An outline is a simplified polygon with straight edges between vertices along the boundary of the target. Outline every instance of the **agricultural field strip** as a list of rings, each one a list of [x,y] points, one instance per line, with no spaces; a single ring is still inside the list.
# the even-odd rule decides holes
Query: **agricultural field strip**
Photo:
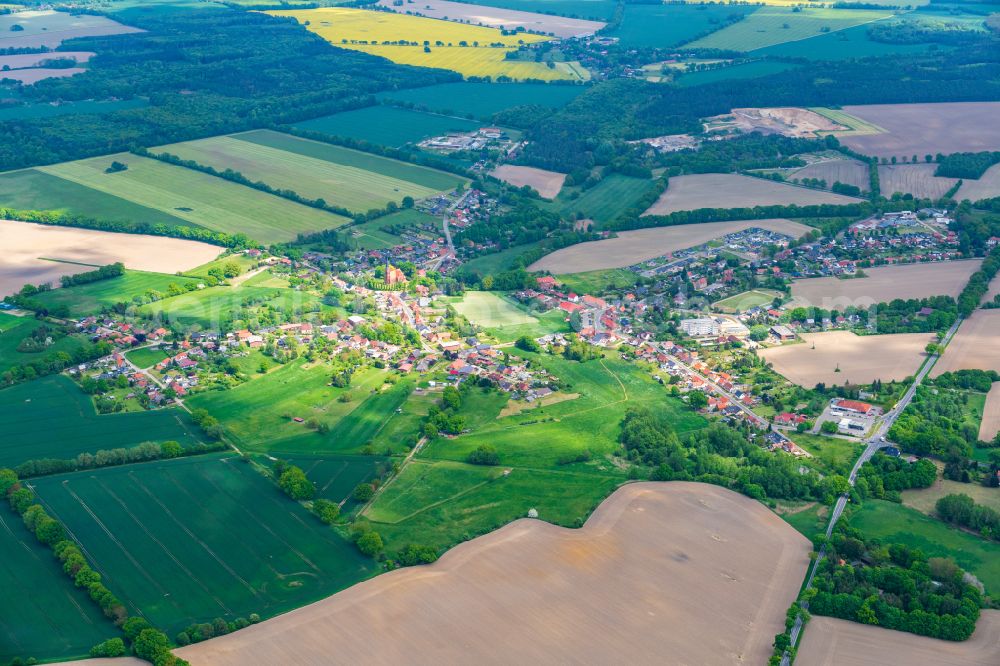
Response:
[[[261,181],[275,188],[291,190],[304,197],[314,199],[320,198],[357,212],[383,206],[389,201],[399,202],[405,195],[420,199],[440,191],[379,173],[327,161],[242,140],[237,136],[233,137],[225,136],[157,147],[154,152],[165,152],[221,170],[232,169],[255,181]]]
[[[604,27],[605,23],[562,17],[551,14],[544,14],[501,8],[484,4],[474,4],[444,0],[421,0],[414,10],[427,18],[443,19],[469,24],[476,24],[511,30],[522,28],[529,31],[548,33],[560,38],[589,36]],[[392,11],[398,11],[393,4],[396,0],[378,0],[378,5]],[[404,7],[408,13],[411,8]]]
[[[241,232],[261,242],[291,241],[298,233],[307,233],[339,226],[348,222],[348,218],[305,206],[215,177],[150,159],[124,153],[116,155],[40,167],[40,171],[171,214],[198,226],[229,233]],[[112,161],[120,161],[129,165],[128,170],[110,174],[104,172]]]

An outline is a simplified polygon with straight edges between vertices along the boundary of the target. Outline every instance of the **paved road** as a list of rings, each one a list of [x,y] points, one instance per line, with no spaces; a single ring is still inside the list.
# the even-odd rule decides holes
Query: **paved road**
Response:
[[[935,354],[929,356],[902,397],[894,407],[882,416],[867,442],[866,447],[852,469],[848,480],[853,487],[861,466],[870,459],[878,449],[892,444],[883,440],[899,416],[913,399],[919,386],[941,356]],[[835,503],[826,532],[826,538],[830,537],[846,506],[849,495],[842,495]],[[811,588],[813,580],[820,564],[825,559],[826,549],[825,544],[820,550],[810,571],[804,590]],[[790,633],[792,647],[796,646],[802,629],[801,615],[796,620]],[[942,339],[941,345],[945,347],[950,343],[963,319],[959,317]],[[782,666],[788,666],[790,662],[787,651],[782,660]],[[807,603],[802,606],[807,609]]]
[[[725,390],[706,376],[698,372],[671,354],[667,354],[668,358],[670,359],[690,373],[699,377],[708,384],[718,393],[728,398],[732,404],[738,407],[749,416],[752,421],[762,428],[767,427],[768,421],[758,415],[751,409],[736,398],[729,392]]]

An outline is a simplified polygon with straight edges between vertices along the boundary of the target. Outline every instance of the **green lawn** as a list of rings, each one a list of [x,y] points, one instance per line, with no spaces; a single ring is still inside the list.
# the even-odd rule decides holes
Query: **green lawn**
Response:
[[[563,215],[571,216],[581,212],[585,218],[592,219],[599,223],[611,222],[636,202],[654,185],[650,180],[616,174],[612,174],[590,189],[582,191],[577,188],[563,188],[556,200],[551,205]]]
[[[32,459],[50,458],[69,459],[80,453],[120,447],[131,447],[147,441],[160,442],[173,439],[187,445],[199,442],[199,430],[184,411],[174,408],[151,411],[98,415],[89,396],[83,393],[67,376],[55,375],[0,390],[0,414],[4,414],[4,435],[0,443],[0,466],[13,466]]]
[[[454,308],[474,325],[490,328],[533,324],[537,322],[537,318],[528,312],[519,304],[505,297],[494,292],[474,291],[468,291],[458,300],[452,303]]]
[[[58,337],[46,350],[36,353],[25,353],[17,350],[20,342],[44,323],[30,316],[18,317],[0,311],[0,373],[19,365],[43,358],[53,352],[64,352],[71,353],[85,344],[79,337],[69,336]]]
[[[631,271],[621,268],[605,269],[572,274],[558,275],[554,277],[562,283],[564,289],[579,294],[598,294],[609,289],[623,289],[635,285],[638,275]]]
[[[682,87],[690,87],[730,80],[752,79],[779,73],[796,68],[800,66],[792,63],[765,61],[755,61],[747,63],[683,74],[677,80],[677,84]]]
[[[833,437],[789,432],[787,437],[814,456],[814,460],[829,473],[838,473],[846,476],[850,471],[859,455],[863,445],[857,442]]]
[[[846,29],[890,16],[891,11],[830,8],[799,8],[767,6],[758,9],[744,19],[730,26],[687,44],[690,48],[715,48],[748,52],[774,45],[806,39]]]
[[[190,224],[226,233],[243,233],[260,242],[271,243],[292,240],[300,233],[308,233],[336,227],[346,223],[348,219],[189,169],[126,153],[42,167],[38,170],[181,218]],[[106,172],[113,161],[128,164],[128,170],[112,173]]]
[[[83,590],[75,588],[47,547],[42,546],[24,525],[22,519],[9,509],[4,502],[0,510],[0,599],[0,663],[6,664],[16,656],[23,660],[33,657],[42,660],[84,657],[93,645],[120,635],[120,631],[106,618]]]
[[[415,228],[420,226],[431,225],[435,228],[437,233],[441,233],[441,219],[414,209],[406,209],[357,225],[353,225],[344,232],[361,249],[383,249],[404,243],[404,239],[395,232],[403,228]]]
[[[28,210],[51,210],[83,215],[95,218],[117,221],[142,222],[152,225],[161,224],[172,226],[191,225],[189,221],[151,207],[138,204],[118,196],[113,192],[105,192],[35,169],[27,169],[0,174],[0,207]]]
[[[868,537],[877,538],[887,543],[896,542],[919,548],[929,557],[951,557],[962,567],[977,576],[986,587],[987,593],[996,594],[1000,587],[1000,544],[959,530],[908,507],[880,500],[867,500],[862,509],[851,517],[850,524],[859,529]]]
[[[760,289],[756,289],[737,294],[718,301],[712,304],[713,308],[721,309],[727,312],[740,312],[755,307],[769,305],[773,302],[774,298],[781,296],[780,292],[774,290]]]
[[[161,347],[144,347],[130,351],[125,354],[126,358],[140,368],[146,369],[152,367],[171,355]]]
[[[133,297],[140,296],[152,291],[164,294],[171,284],[179,286],[192,282],[197,282],[196,278],[184,277],[173,275],[129,270],[122,276],[66,288],[60,288],[39,294],[35,298],[44,305],[50,307],[62,305],[66,306],[70,317],[79,318],[100,312],[104,308],[123,302],[131,302]]]
[[[493,83],[461,82],[440,84],[426,87],[379,93],[377,98],[401,101],[439,112],[463,116],[470,115],[487,121],[496,113],[515,106],[534,105],[559,109],[585,90],[583,86],[513,83]]]
[[[512,269],[517,265],[519,257],[527,252],[534,250],[541,245],[542,241],[537,241],[532,243],[516,246],[494,253],[481,256],[471,260],[462,265],[459,270],[463,274],[479,274],[483,275],[496,273]]]
[[[201,393],[191,396],[187,401],[188,406],[204,408],[221,421],[240,448],[280,455],[359,454],[402,404],[412,384],[399,382],[387,391],[371,393],[382,386],[387,373],[374,369],[366,369],[356,373],[349,389],[330,387],[331,368],[322,364],[308,365],[301,358],[230,390]],[[293,418],[314,419],[329,426],[329,433],[323,434],[309,428],[305,422],[295,422]],[[351,396],[348,402],[338,400],[345,392]]]
[[[328,135],[366,141],[391,147],[401,147],[407,144],[415,144],[424,139],[454,131],[468,132],[478,129],[482,124],[470,120],[416,111],[389,106],[378,105],[295,123],[294,128],[322,133]]]
[[[618,38],[624,47],[669,47],[679,45],[720,29],[724,25],[727,18],[733,15],[744,15],[752,13],[758,7],[750,5],[703,4],[677,5],[630,4],[626,6],[620,26],[608,34]]]
[[[128,606],[131,615],[141,614],[172,637],[191,622],[210,622],[215,616],[230,620],[256,612],[266,618],[321,599],[376,573],[381,567],[359,554],[355,547],[286,496],[251,465],[232,455],[219,454],[183,459],[103,469],[36,480],[36,490],[52,514],[64,523],[80,542],[108,587]]]
[[[806,537],[811,539],[817,534],[824,534],[829,517],[829,508],[821,504],[813,502],[814,503],[803,503],[801,507],[789,508],[779,516]]]
[[[537,338],[552,333],[567,333],[572,331],[564,311],[558,309],[554,309],[545,313],[537,315],[530,323],[486,328],[486,332],[501,342],[512,342],[523,336]]]

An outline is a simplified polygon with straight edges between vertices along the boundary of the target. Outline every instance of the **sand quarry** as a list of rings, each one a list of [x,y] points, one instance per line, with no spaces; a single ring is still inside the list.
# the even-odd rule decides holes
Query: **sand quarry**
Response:
[[[967,284],[970,277],[980,267],[981,259],[882,266],[863,269],[867,277],[844,279],[834,277],[810,278],[794,281],[791,287],[792,305],[817,306],[826,309],[843,309],[850,305],[865,307],[899,298],[908,299],[942,295],[957,296]]]
[[[490,175],[516,187],[530,186],[536,190],[543,198],[554,199],[562,188],[567,175],[532,167],[509,165],[502,165],[489,172]]]
[[[766,361],[773,364],[774,370],[794,383],[810,389],[818,383],[841,385],[846,383],[867,384],[877,379],[885,381],[902,380],[915,374],[926,356],[924,347],[936,337],[932,334],[902,334],[859,336],[849,331],[830,331],[818,333],[805,333],[800,336],[805,342],[769,348],[758,352]]]
[[[120,262],[132,269],[166,273],[188,270],[213,260],[222,252],[221,248],[201,242],[145,235],[117,233],[0,220],[0,246],[4,251],[0,261],[0,297],[15,293],[26,283],[37,285],[47,283],[58,285],[59,277],[93,270],[97,266]]]
[[[524,518],[449,551],[436,564],[389,572],[319,602],[227,636],[176,650],[176,654],[196,666],[312,665],[322,663],[413,664],[617,663],[630,664],[762,664],[769,658],[773,636],[783,629],[786,609],[797,594],[809,561],[810,542],[761,504],[726,489],[701,483],[633,483],[614,492],[578,531]]]
[[[886,664],[910,664],[924,666],[995,666],[1000,660],[1000,610],[983,610],[978,621],[976,629],[971,638],[963,642],[945,641],[830,617],[814,616],[805,629],[795,662],[796,666],[870,666]]]
[[[844,112],[885,129],[886,133],[838,137],[842,143],[863,154],[879,157],[911,157],[916,154],[921,161],[926,154],[990,151],[1000,149],[1000,123],[995,122],[1000,115],[1000,102],[958,102],[954,103],[933,103],[844,106]]]
[[[931,371],[931,377],[936,377],[944,373],[964,369],[975,369],[1000,371],[1000,309],[983,310],[975,310],[969,318],[962,322],[958,331],[946,349],[944,354]]]
[[[559,38],[590,36],[606,25],[600,22],[487,6],[444,0],[420,0],[412,5],[407,5],[402,8],[394,7],[392,0],[379,0],[378,4],[393,11],[411,13],[431,18],[447,19],[458,22],[512,30],[522,27],[526,30],[534,32],[550,33]],[[544,8],[544,3],[540,3],[539,8]]]
[[[664,215],[678,211],[708,208],[748,208],[771,205],[791,205],[848,204],[857,203],[860,199],[820,190],[816,190],[764,179],[735,174],[698,174],[670,177],[667,189],[643,215]]]
[[[809,232],[812,228],[786,219],[773,219],[721,222],[661,227],[619,232],[614,238],[576,244],[556,251],[538,260],[527,268],[531,271],[549,271],[554,274],[565,274],[629,266],[682,249],[696,246],[731,233],[750,228],[766,229],[798,238]]]
[[[807,109],[792,107],[778,107],[774,108],[734,108],[730,113],[703,119],[703,125],[706,131],[735,130],[743,132],[760,132],[766,134],[779,134],[790,137],[813,138],[820,132],[828,132],[847,129],[829,118]]]

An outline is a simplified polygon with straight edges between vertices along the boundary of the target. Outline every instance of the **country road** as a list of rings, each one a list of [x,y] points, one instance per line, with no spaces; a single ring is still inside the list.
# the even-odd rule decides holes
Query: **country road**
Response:
[[[933,354],[927,358],[903,396],[894,407],[881,416],[868,440],[864,450],[854,465],[848,478],[850,485],[854,486],[859,471],[865,462],[869,460],[879,448],[892,444],[884,440],[891,427],[913,399],[919,386],[939,359],[940,354]],[[833,508],[826,532],[826,537],[830,538],[837,523],[845,510],[849,497],[846,493],[838,498]],[[820,550],[812,566],[803,591],[810,589],[819,566],[826,557],[826,548],[825,544]],[[790,633],[791,647],[795,647],[802,630],[802,618],[800,614],[796,619]],[[959,317],[942,338],[941,347],[947,347],[964,319]],[[790,662],[787,650],[782,659],[782,666],[789,666]],[[803,609],[807,609],[809,604],[803,603]]]

